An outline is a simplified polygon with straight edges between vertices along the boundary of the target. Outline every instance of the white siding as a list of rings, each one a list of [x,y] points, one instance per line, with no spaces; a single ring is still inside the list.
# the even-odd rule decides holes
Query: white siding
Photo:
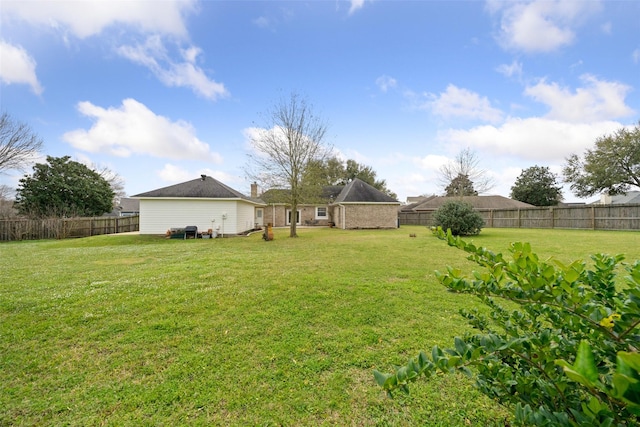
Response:
[[[253,228],[254,205],[243,201],[235,200],[191,199],[140,199],[140,234],[164,234],[169,228],[180,228],[192,225],[197,226],[199,231],[205,231],[210,228],[216,229],[225,234],[237,234]],[[225,220],[222,215],[226,214]]]
[[[254,205],[249,204],[245,203],[238,203],[237,208],[237,224],[239,228],[240,232],[248,230],[253,229],[255,225],[255,209]]]

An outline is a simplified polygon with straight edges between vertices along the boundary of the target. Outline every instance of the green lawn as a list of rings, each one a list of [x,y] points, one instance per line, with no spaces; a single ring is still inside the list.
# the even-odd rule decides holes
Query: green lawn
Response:
[[[445,376],[414,384],[411,395],[389,400],[373,381],[372,369],[386,371],[436,344],[445,346],[468,328],[457,310],[477,304],[472,298],[447,292],[435,279],[432,271],[454,265],[470,272],[475,266],[465,259],[465,254],[432,237],[425,227],[403,227],[398,230],[345,231],[333,229],[300,229],[297,240],[286,237],[289,230],[275,230],[275,241],[264,242],[259,233],[246,238],[184,241],[145,236],[101,236],[77,240],[0,243],[0,425],[354,425],[503,425],[511,412],[480,395],[465,376]],[[471,241],[504,253],[511,241],[529,241],[543,258],[552,256],[564,261],[583,259],[593,252],[626,253],[629,260],[640,259],[639,232],[486,229]]]

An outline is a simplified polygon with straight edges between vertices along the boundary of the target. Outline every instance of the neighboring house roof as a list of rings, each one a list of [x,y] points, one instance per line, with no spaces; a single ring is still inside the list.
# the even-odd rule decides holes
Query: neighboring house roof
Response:
[[[270,189],[261,194],[261,198],[265,203],[272,204],[286,204],[290,202],[291,194],[290,189]],[[325,186],[321,188],[319,199],[314,201],[303,200],[302,204],[314,204],[331,203],[338,197],[340,193],[345,187],[344,185],[335,185],[333,186]]]
[[[125,212],[139,212],[140,208],[139,207],[140,203],[138,199],[128,198],[120,198],[119,204],[118,207],[120,211]]]
[[[428,198],[432,197],[436,196],[435,195],[433,196],[408,196],[406,200],[407,204],[411,204],[421,202]]]
[[[410,212],[414,210],[414,208],[418,206],[427,201],[437,197],[439,197],[435,195],[430,195],[432,196],[408,197],[407,200],[413,199],[417,200],[409,204],[402,206],[401,205],[400,211],[403,212]]]
[[[367,183],[357,178],[356,178],[345,186],[334,201],[334,204],[345,203],[393,203],[400,204],[397,200],[384,193]]]
[[[449,200],[459,200],[468,203],[476,209],[509,209],[530,208],[535,206],[501,196],[494,195],[496,196],[475,196],[453,197],[440,196],[434,197],[423,202],[414,207],[412,211],[427,211],[436,210]]]
[[[220,199],[240,199],[259,204],[265,204],[262,200],[250,198],[215,179],[205,175],[201,175],[201,178],[185,182],[138,194],[131,197],[138,198],[197,198]]]
[[[603,195],[600,200],[593,204],[640,204],[640,191],[630,191],[625,194],[613,195],[611,196],[607,194]]]

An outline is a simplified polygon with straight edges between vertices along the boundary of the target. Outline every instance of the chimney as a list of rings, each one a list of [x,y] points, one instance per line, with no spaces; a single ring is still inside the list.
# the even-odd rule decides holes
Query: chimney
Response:
[[[201,180],[204,181],[205,181],[206,177],[206,175],[204,174],[201,175]]]
[[[257,198],[258,196],[258,186],[256,182],[253,182],[251,185],[251,198]]]

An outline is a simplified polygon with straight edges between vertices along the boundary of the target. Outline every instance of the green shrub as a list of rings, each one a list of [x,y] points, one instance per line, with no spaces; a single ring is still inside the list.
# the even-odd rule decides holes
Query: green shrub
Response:
[[[484,221],[478,212],[476,212],[470,204],[457,200],[452,200],[444,203],[434,214],[434,225],[440,227],[444,230],[450,229],[452,234],[457,236],[464,235],[475,235],[479,234],[481,229],[484,225]]]
[[[436,229],[436,235],[470,254],[469,258],[485,268],[483,272],[474,272],[472,280],[461,276],[460,270],[449,267],[446,274],[435,272],[440,282],[452,291],[474,295],[490,308],[490,316],[482,315],[477,310],[461,313],[477,331],[454,340],[454,347],[446,351],[434,346],[429,357],[424,352],[391,375],[374,371],[376,382],[391,395],[397,389],[408,393],[408,383],[424,375],[428,377],[438,372],[462,371],[475,378],[477,387],[487,395],[515,409],[516,425],[575,426],[637,426],[640,422],[640,294],[640,261],[624,266],[627,272],[625,284],[617,283],[616,269],[623,260],[622,256],[593,255],[593,269],[587,269],[585,263],[577,261],[567,265],[557,262],[540,261],[527,242],[511,244],[511,260]],[[510,301],[517,309],[507,309],[500,300]]]

